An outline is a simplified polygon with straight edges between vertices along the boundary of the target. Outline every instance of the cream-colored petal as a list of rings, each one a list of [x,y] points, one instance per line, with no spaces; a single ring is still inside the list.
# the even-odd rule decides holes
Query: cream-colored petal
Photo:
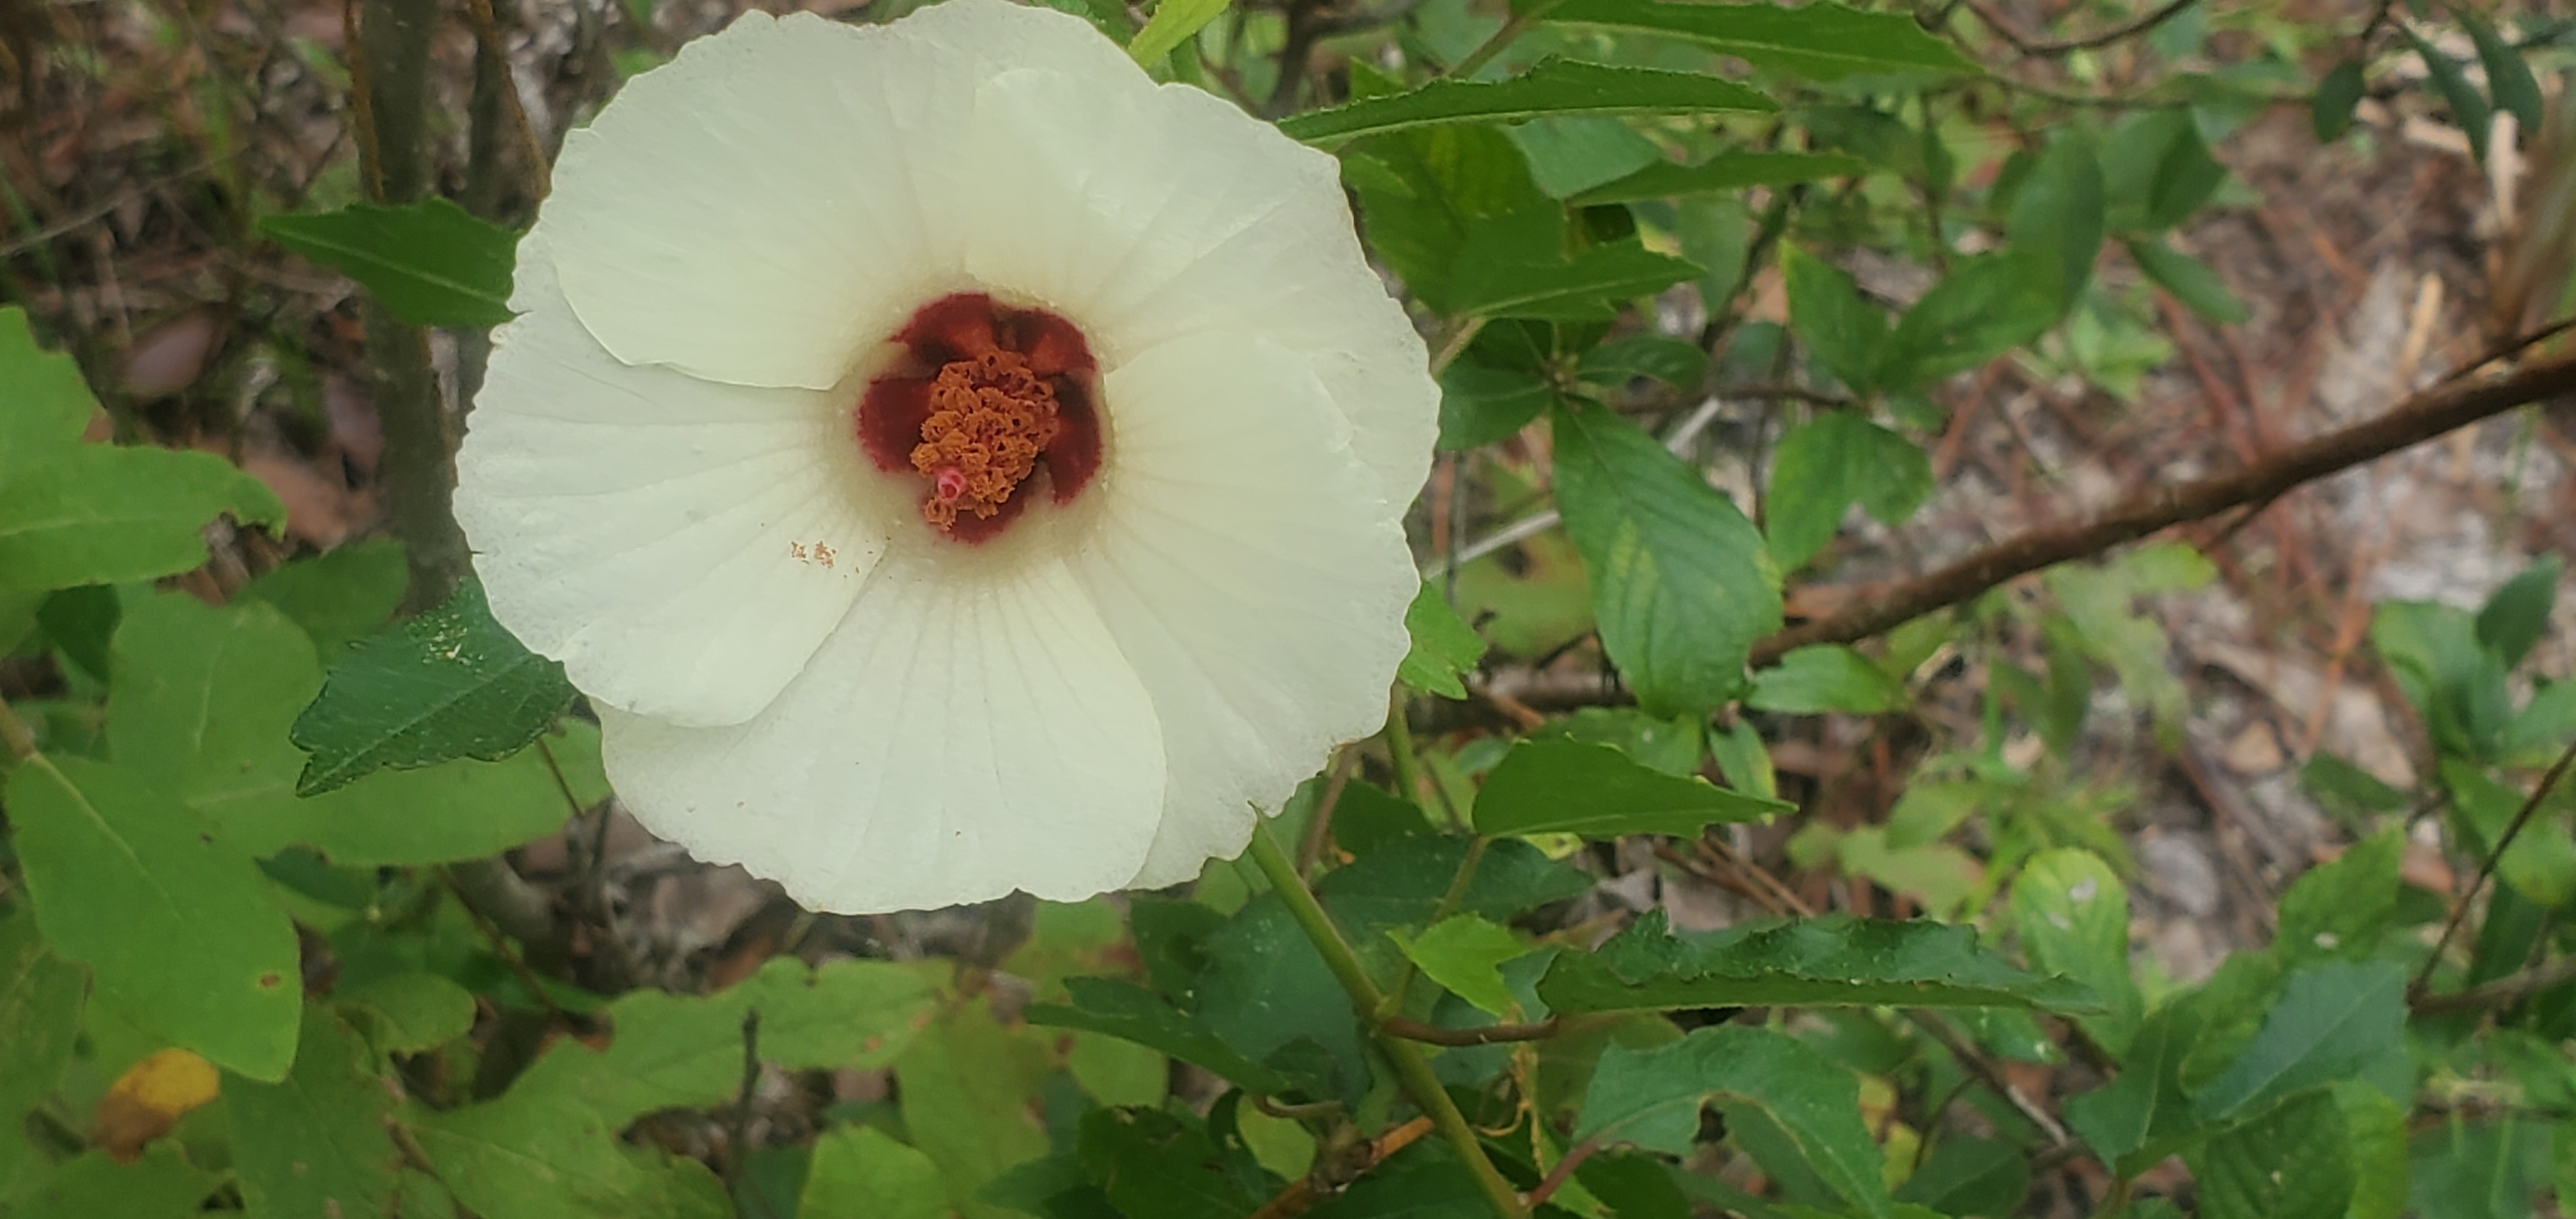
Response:
[[[874,574],[845,622],[775,703],[746,725],[700,731],[603,709],[607,773],[628,807],[648,827],[709,862],[739,862],[816,910],[853,913],[944,907],[1023,891],[1054,900],[1078,900],[1122,885],[1140,869],[1163,804],[1165,760],[1154,709],[1136,675],[1063,562],[1034,547],[997,544],[998,551],[899,547]]]
[[[523,244],[513,307],[522,315],[501,330],[459,454],[455,506],[496,617],[533,650],[563,661],[575,683],[598,699],[676,722],[709,725],[742,722],[771,702],[844,615],[894,528],[914,525],[897,489],[864,465],[838,398],[809,390],[755,389],[703,381],[669,369],[627,367],[606,352],[570,314],[554,281],[544,241],[534,235]]]
[[[1017,166],[1017,188],[962,199],[968,229],[967,269],[979,280],[1056,305],[1089,331],[1109,366],[1154,346],[1202,332],[1257,333],[1301,359],[1351,425],[1351,447],[1373,472],[1382,498],[1405,504],[1418,492],[1427,471],[1439,397],[1421,340],[1361,253],[1334,161],[1196,88],[1110,89],[1066,73],[1028,69],[996,75],[980,88],[971,146],[976,164]]]
[[[1109,375],[1103,393],[1114,427],[1110,461],[1098,486],[1097,532],[1076,560],[1081,578],[1154,700],[1172,776],[1153,850],[1131,883],[1156,887],[1195,875],[1206,858],[1239,852],[1250,834],[1255,809],[1274,814],[1300,781],[1320,769],[1333,745],[1366,735],[1383,723],[1392,676],[1409,643],[1401,618],[1418,584],[1401,525],[1402,506],[1388,504],[1346,442],[1351,431],[1303,360],[1261,338],[1203,333],[1142,352]]]
[[[1141,71],[1081,20],[996,0],[951,0],[886,27],[853,27],[801,13],[777,20],[754,11],[719,34],[688,43],[670,64],[632,80],[589,127],[568,137],[542,217],[574,309],[606,348],[630,364],[661,364],[726,383],[823,389],[838,383],[924,302],[958,287],[964,231],[952,218],[956,197],[1011,189],[1012,167],[979,164],[957,155],[975,107],[975,82],[1010,64],[1038,63],[1142,85]]]

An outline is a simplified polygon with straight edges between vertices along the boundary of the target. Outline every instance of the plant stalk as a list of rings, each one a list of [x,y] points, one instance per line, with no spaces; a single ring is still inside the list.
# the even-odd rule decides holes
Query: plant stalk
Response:
[[[1384,999],[1355,953],[1271,835],[1266,823],[1257,823],[1248,852],[1350,997],[1355,1010],[1369,1026],[1373,1038],[1395,1067],[1405,1091],[1430,1118],[1467,1164],[1497,1219],[1528,1219],[1529,1212],[1517,1192],[1492,1164],[1472,1126],[1437,1079],[1419,1047],[1378,1028],[1375,1015]]]

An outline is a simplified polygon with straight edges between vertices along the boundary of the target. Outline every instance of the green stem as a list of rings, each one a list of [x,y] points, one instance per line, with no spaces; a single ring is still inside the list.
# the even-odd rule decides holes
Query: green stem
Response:
[[[1459,909],[1485,854],[1489,840],[1481,835],[1470,839],[1470,845],[1452,882],[1427,925],[1436,926],[1453,916]],[[1401,1015],[1409,988],[1418,971],[1414,961],[1408,956],[1375,1019],[1382,1022]]]
[[[32,731],[5,702],[0,702],[0,748],[11,762],[23,762],[34,758],[38,751],[36,740]]]
[[[1248,852],[1347,993],[1384,1054],[1393,1064],[1405,1090],[1455,1148],[1474,1175],[1497,1219],[1528,1219],[1529,1212],[1510,1183],[1502,1177],[1485,1152],[1476,1133],[1437,1078],[1419,1046],[1379,1030],[1374,1017],[1384,999],[1356,955],[1269,832],[1267,823],[1257,823]]]
[[[1436,784],[1426,783],[1416,744],[1410,730],[1403,697],[1399,694],[1395,699],[1384,731],[1400,799],[1424,806],[1426,811],[1436,811],[1447,817],[1455,829],[1467,833],[1468,827],[1450,806]]]

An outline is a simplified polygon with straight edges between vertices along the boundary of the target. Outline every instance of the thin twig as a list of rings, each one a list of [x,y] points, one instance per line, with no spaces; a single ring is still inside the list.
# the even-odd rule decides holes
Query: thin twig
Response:
[[[2495,871],[2503,854],[2576,762],[2576,739],[2572,739],[2566,748],[2535,786],[2487,852],[2470,886],[2463,891],[2434,946],[2409,987],[2410,997],[2421,998],[2427,993],[2431,975],[2438,966],[2448,944],[2466,917],[2479,893]]]
[[[760,1073],[758,1049],[761,1018],[760,1009],[755,1006],[746,1011],[740,1026],[743,1055],[743,1067],[737,1101],[729,1127],[728,1181],[738,1180],[747,1165],[750,1148],[749,1125]]]
[[[1546,1201],[1570,1179],[1577,1168],[1604,1145],[1597,1136],[1575,1145],[1549,1169],[1546,1175],[1526,1198],[1533,1208]]]
[[[2576,391],[2576,358],[2528,367],[2494,379],[2438,386],[2416,395],[2381,416],[2316,437],[2235,472],[2149,490],[2089,518],[2028,533],[1926,575],[1887,587],[1856,590],[1846,611],[1777,632],[1752,647],[1752,664],[1760,668],[1795,648],[1822,643],[1846,643],[1875,636],[1924,615],[1969,601],[2011,579],[2061,563],[2097,554],[2177,524],[2203,519],[2245,504],[2254,503],[2524,405]]]
[[[2082,37],[2053,40],[2028,38],[1999,13],[1977,0],[1966,0],[1965,7],[2023,56],[2037,58],[2058,58],[2083,50],[2098,48],[2147,32],[2192,6],[2198,0],[2173,0],[2159,8],[2134,19]]]
[[[2445,994],[2419,994],[2410,998],[2408,1006],[2413,1013],[2426,1015],[2511,1005],[2536,994],[2576,979],[2576,955],[2556,959],[2458,992]]]
[[[540,139],[519,98],[514,72],[501,38],[496,13],[490,0],[465,0],[468,21],[484,54],[490,57],[499,75],[501,105],[505,116],[518,135],[522,156],[534,198],[541,200],[551,193],[550,168]]]

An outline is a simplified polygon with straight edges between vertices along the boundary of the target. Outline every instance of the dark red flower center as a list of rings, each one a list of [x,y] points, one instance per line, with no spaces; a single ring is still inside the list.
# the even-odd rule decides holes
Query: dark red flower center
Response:
[[[1076,498],[1099,468],[1103,447],[1094,403],[1098,368],[1079,329],[1053,313],[1004,305],[982,293],[951,294],[920,309],[892,339],[906,350],[866,389],[855,416],[860,446],[881,471],[920,479],[922,517],[946,536],[972,544],[995,537],[1042,492],[1062,506]],[[1043,479],[1043,492],[1029,485]]]

